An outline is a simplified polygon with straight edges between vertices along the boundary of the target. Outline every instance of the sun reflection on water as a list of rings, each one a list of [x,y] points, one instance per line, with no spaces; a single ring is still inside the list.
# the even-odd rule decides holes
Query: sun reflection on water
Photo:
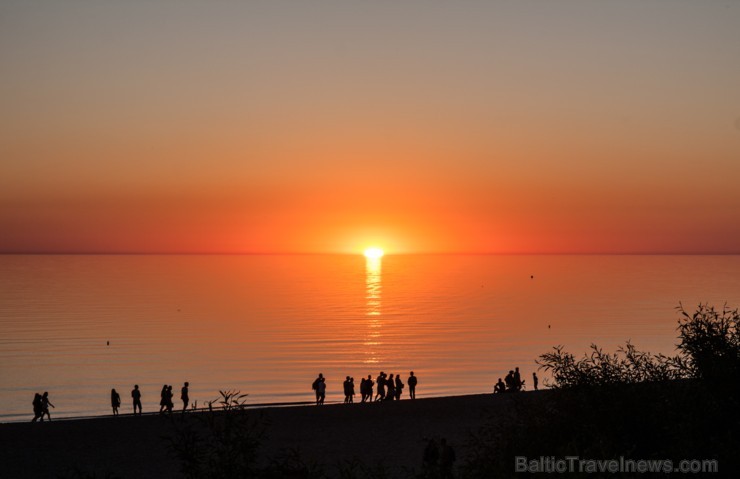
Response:
[[[382,270],[381,257],[376,257],[366,256],[366,314],[368,318],[368,332],[364,343],[367,354],[364,363],[369,364],[375,364],[379,362],[379,358],[377,356],[376,347],[380,345],[381,309],[381,294],[382,290],[381,275]]]

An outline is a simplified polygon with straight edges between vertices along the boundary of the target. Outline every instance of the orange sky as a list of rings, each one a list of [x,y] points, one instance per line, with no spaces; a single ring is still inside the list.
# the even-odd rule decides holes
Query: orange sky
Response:
[[[140,5],[10,1],[0,11],[0,252],[357,252],[374,243],[392,252],[550,253],[740,253],[740,61],[740,8],[732,3],[672,4],[671,8],[643,2],[459,2],[358,3],[334,2],[205,5],[163,1]]]

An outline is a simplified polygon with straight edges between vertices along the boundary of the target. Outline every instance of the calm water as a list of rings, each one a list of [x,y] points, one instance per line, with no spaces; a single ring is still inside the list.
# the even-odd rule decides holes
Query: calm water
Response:
[[[137,382],[143,391],[144,411],[157,410],[162,383],[173,384],[177,400],[183,380],[191,383],[191,399],[200,403],[217,398],[219,389],[232,388],[247,392],[251,403],[312,400],[311,382],[319,371],[328,378],[328,400],[342,400],[341,381],[351,374],[359,385],[361,375],[402,372],[404,383],[411,369],[419,375],[419,397],[485,392],[514,365],[521,368],[529,384],[536,357],[559,343],[580,354],[594,341],[610,351],[630,338],[639,348],[671,354],[675,343],[676,307],[681,300],[689,309],[701,301],[740,307],[740,256],[388,256],[376,263],[359,256],[5,256],[0,259],[0,421],[31,420],[33,392],[50,391],[53,417],[108,414],[110,389],[115,387],[123,398],[123,412],[130,412],[130,389]]]

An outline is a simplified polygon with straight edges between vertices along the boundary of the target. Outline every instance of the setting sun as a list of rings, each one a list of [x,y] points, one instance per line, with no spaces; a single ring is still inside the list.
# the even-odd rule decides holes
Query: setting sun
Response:
[[[371,259],[377,259],[381,258],[384,254],[384,251],[380,248],[375,247],[371,247],[366,249],[365,248],[364,255],[365,257]]]

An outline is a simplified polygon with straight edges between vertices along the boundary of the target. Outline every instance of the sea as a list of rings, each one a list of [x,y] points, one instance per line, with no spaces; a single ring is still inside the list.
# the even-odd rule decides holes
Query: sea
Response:
[[[111,415],[110,393],[113,388],[123,397],[122,413],[130,413],[132,386],[140,385],[144,412],[158,412],[162,385],[173,385],[177,408],[180,388],[189,381],[190,399],[198,408],[220,398],[220,391],[239,391],[250,405],[313,402],[312,382],[320,372],[327,378],[327,402],[342,402],[344,378],[353,376],[358,394],[360,379],[368,375],[401,374],[404,384],[412,370],[418,378],[417,398],[492,392],[495,381],[517,366],[531,391],[533,371],[538,373],[541,389],[551,381],[546,370],[538,370],[538,357],[558,346],[581,357],[594,344],[612,353],[629,341],[639,349],[655,353],[674,354],[680,305],[691,313],[699,303],[740,308],[740,256],[560,255],[391,255],[372,260],[360,255],[0,255],[0,422],[31,421],[33,393],[49,392],[52,419]]]

